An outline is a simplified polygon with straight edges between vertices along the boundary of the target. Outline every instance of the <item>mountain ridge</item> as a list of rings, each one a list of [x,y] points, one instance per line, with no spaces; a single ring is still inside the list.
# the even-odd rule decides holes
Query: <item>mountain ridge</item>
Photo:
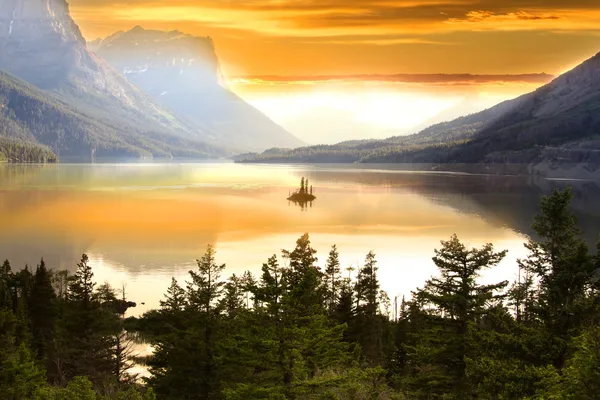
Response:
[[[559,165],[561,158],[567,158],[576,163],[589,163],[587,169],[598,171],[596,151],[600,149],[600,141],[596,140],[600,134],[600,53],[574,68],[534,91],[477,113],[433,125],[413,135],[391,137],[386,139],[341,143],[331,146],[314,146],[295,149],[273,150],[248,158],[240,162],[348,162],[375,163],[425,163],[450,165],[460,163],[521,163],[534,165]],[[586,144],[578,147],[579,141]],[[555,150],[546,151],[547,147]]]
[[[90,158],[108,156],[136,157],[140,158],[167,157],[175,156],[205,158],[214,157],[218,155],[212,147],[188,139],[163,135],[160,131],[144,132],[135,131],[125,132],[120,125],[95,119],[74,109],[67,103],[49,93],[0,70],[0,151],[8,161],[19,162],[35,161],[33,162],[58,161],[58,155],[75,157],[84,155]],[[24,154],[32,154],[25,158]]]
[[[44,145],[49,146],[58,154],[70,154],[75,147],[79,152],[78,156],[87,157],[113,148],[116,152],[106,155],[119,156],[123,147],[127,149],[126,153],[146,157],[174,157],[182,152],[171,152],[175,148],[182,150],[186,147],[190,150],[182,153],[210,155],[221,157],[230,155],[232,151],[226,147],[210,144],[193,137],[201,127],[188,125],[167,109],[159,105],[147,94],[128,81],[107,63],[88,50],[86,42],[71,15],[68,3],[64,0],[0,0],[0,70],[29,83],[45,93],[35,93],[34,97],[52,98],[61,104],[61,110],[66,108],[90,123],[95,128],[78,131],[69,129],[56,133],[61,138],[53,142],[39,141]],[[31,97],[32,90],[20,88],[17,92],[26,94],[21,99]],[[89,135],[85,148],[79,140],[80,135]],[[5,131],[3,137],[18,137],[19,133]],[[38,126],[36,132],[44,129]],[[30,112],[40,111],[30,108]],[[29,99],[36,104],[43,104]]]
[[[228,146],[236,146],[244,151],[261,151],[274,146],[297,146],[305,144],[285,130],[226,87],[215,45],[211,37],[200,37],[176,31],[163,31],[148,29],[137,26],[127,31],[120,31],[103,39],[97,39],[90,43],[90,49],[124,74],[128,80],[152,95],[160,104],[175,112],[185,120],[202,126],[206,132],[204,136]]]

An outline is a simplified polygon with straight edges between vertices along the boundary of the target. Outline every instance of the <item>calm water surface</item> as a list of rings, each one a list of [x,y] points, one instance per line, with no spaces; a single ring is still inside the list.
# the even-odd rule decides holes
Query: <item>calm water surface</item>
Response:
[[[531,233],[529,228],[540,196],[567,185],[575,187],[574,207],[589,240],[593,241],[600,230],[600,184],[588,181],[555,181],[536,178],[421,173],[348,166],[265,166],[224,163],[197,164],[112,164],[0,165],[0,258],[10,260],[14,268],[37,264],[42,256],[50,267],[73,270],[82,253],[90,255],[97,282],[107,281],[117,287],[125,283],[131,300],[146,303],[133,310],[136,314],[157,306],[172,276],[184,281],[209,243],[215,245],[219,262],[227,263],[227,275],[249,270],[258,275],[261,265],[273,254],[292,247],[302,233],[309,232],[322,264],[331,245],[338,244],[343,266],[357,266],[371,249],[375,250],[379,264],[381,285],[392,297],[409,293],[436,271],[431,258],[440,241],[455,233],[471,247],[491,242],[499,249],[509,249],[509,255],[502,264],[482,277],[483,281],[512,280],[516,275],[515,260],[525,254],[523,243]],[[301,176],[306,176],[319,198],[305,210],[286,201],[289,191],[298,187]]]

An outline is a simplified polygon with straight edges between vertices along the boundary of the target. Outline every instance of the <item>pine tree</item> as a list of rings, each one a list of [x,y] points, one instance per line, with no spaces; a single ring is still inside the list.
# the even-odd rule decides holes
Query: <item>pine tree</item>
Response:
[[[272,255],[262,267],[262,272],[261,279],[258,287],[257,285],[255,295],[262,306],[274,320],[278,321],[281,308],[281,299],[285,290],[282,276],[283,272],[279,265],[276,255]]]
[[[208,246],[207,250],[203,257],[197,261],[198,271],[190,271],[191,280],[188,284],[188,299],[191,309],[200,313],[201,331],[203,342],[203,351],[199,361],[203,374],[199,389],[201,398],[210,399],[217,398],[220,392],[219,383],[215,341],[218,334],[220,318],[223,307],[220,301],[224,289],[225,283],[221,281],[221,275],[225,268],[225,264],[217,265],[215,258],[216,252],[212,246]]]
[[[366,257],[364,265],[359,268],[355,289],[357,306],[356,307],[357,338],[363,350],[364,355],[371,365],[380,365],[383,357],[383,331],[382,320],[378,317],[380,287],[377,275],[378,268],[375,253],[371,250]]]
[[[31,292],[33,284],[33,276],[27,264],[24,269],[18,272],[14,275],[13,288],[13,309],[18,321],[16,331],[17,344],[25,343],[29,345],[31,342],[31,334],[29,316]]]
[[[297,240],[295,249],[292,252],[283,250],[283,257],[289,261],[289,268],[286,269],[283,277],[286,283],[287,292],[284,298],[287,308],[286,312],[291,313],[299,318],[306,317],[323,312],[322,273],[315,264],[317,260],[316,255],[316,250],[311,247],[310,239],[308,234],[305,234]]]
[[[83,309],[88,309],[92,301],[92,295],[96,284],[93,280],[94,275],[91,267],[89,264],[89,259],[87,255],[83,253],[80,263],[77,264],[77,269],[69,284],[69,301],[80,303]]]
[[[323,281],[325,286],[325,298],[329,313],[331,314],[334,310],[340,296],[341,277],[339,255],[336,245],[333,245],[329,254],[325,269],[325,273],[323,277]]]
[[[55,329],[57,321],[57,310],[56,297],[52,283],[52,274],[48,270],[43,259],[42,259],[35,272],[31,293],[29,312],[32,336],[31,347],[36,358],[40,360],[46,360],[49,356],[51,360],[54,351],[55,333]]]
[[[344,333],[344,340],[348,342],[354,341],[356,337],[356,329],[355,324],[356,312],[353,287],[350,278],[343,278],[340,283],[339,297],[332,315],[335,322],[340,325],[346,325],[347,329]]]
[[[19,323],[11,311],[0,309],[0,394],[2,398],[19,400],[31,399],[45,383],[44,371],[36,365],[35,361],[25,343],[17,344],[16,335],[16,329]]]
[[[421,323],[422,329],[413,333],[414,344],[408,347],[408,358],[413,370],[407,381],[415,396],[438,396],[452,393],[457,396],[465,396],[468,391],[465,371],[468,354],[468,331],[470,324],[485,313],[486,305],[499,298],[498,291],[506,287],[507,282],[490,285],[480,285],[476,281],[481,271],[496,266],[506,256],[506,251],[495,252],[491,243],[482,248],[468,250],[455,235],[448,241],[443,241],[441,250],[435,250],[434,262],[439,269],[440,275],[427,281],[424,287],[413,294],[413,314],[415,321],[425,318]]]
[[[207,250],[201,259],[197,260],[198,271],[190,271],[191,282],[188,283],[188,298],[191,307],[199,310],[205,313],[207,317],[213,317],[219,314],[221,309],[218,305],[218,300],[222,293],[223,289],[225,283],[221,281],[221,275],[225,268],[225,265],[217,265],[215,258],[216,252],[212,246],[208,246]]]
[[[242,277],[240,282],[244,297],[245,297],[245,305],[248,310],[250,308],[250,304],[251,296],[255,293],[257,284],[256,279],[250,271],[245,271]],[[254,296],[253,300],[255,308],[257,300],[255,296]]]
[[[114,306],[114,313],[118,314],[118,319],[114,319],[113,335],[107,338],[112,348],[112,354],[110,358],[113,362],[114,366],[113,374],[116,382],[117,387],[121,387],[125,384],[135,381],[137,375],[133,375],[129,372],[135,365],[134,360],[135,344],[130,334],[125,328],[125,313],[129,307],[136,307],[135,303],[128,301],[125,284],[123,284],[120,290],[121,296],[118,300],[113,290],[113,296],[109,296],[108,300],[105,304],[110,308]]]
[[[285,387],[288,392],[291,385],[292,376],[292,372],[289,368],[289,362],[285,362],[290,350],[290,346],[284,325],[290,320],[284,317],[289,317],[282,314],[282,298],[286,290],[286,284],[283,278],[284,271],[279,265],[276,255],[272,255],[264,265],[263,263],[261,279],[256,288],[255,296],[261,305],[261,309],[265,314],[266,318],[264,320],[265,328],[263,332],[272,334],[272,338],[264,338],[267,342],[266,348],[271,349],[265,353],[272,353],[271,358],[277,366],[275,382],[281,387]]]
[[[600,388],[600,327],[596,326],[591,326],[584,331],[581,335],[574,340],[576,348],[573,357],[569,360],[565,369],[564,378],[566,385],[562,394],[564,398],[583,399],[592,399],[597,398]]]
[[[12,309],[13,303],[12,298],[12,289],[14,278],[11,270],[11,266],[8,260],[5,260],[0,267],[0,309]]]
[[[245,300],[245,296],[244,287],[242,279],[233,274],[225,284],[223,297],[221,301],[221,306],[229,317],[235,317],[238,312],[244,307]]]
[[[554,366],[561,369],[566,361],[570,337],[578,334],[580,327],[586,322],[587,308],[586,294],[596,269],[586,243],[580,237],[581,232],[577,226],[577,219],[569,208],[572,197],[571,188],[563,191],[555,191],[552,196],[543,197],[540,203],[541,211],[535,218],[532,227],[541,239],[537,241],[532,239],[526,244],[529,254],[527,258],[519,261],[522,268],[536,277],[540,281],[540,286],[535,313],[549,335],[553,337],[556,343],[556,354],[554,354]]]
[[[184,289],[180,286],[175,278],[172,278],[171,284],[167,290],[164,300],[160,300],[159,303],[162,310],[166,312],[176,312],[184,310],[187,305],[186,293]]]
[[[358,304],[358,311],[363,313],[373,318],[377,313],[379,304],[378,297],[380,287],[377,275],[378,268],[375,254],[372,250],[366,257],[364,266],[359,269],[355,289],[357,294]]]
[[[120,320],[120,312],[121,306],[114,291],[107,283],[97,287],[93,279],[94,275],[87,256],[84,253],[74,275],[69,278],[68,295],[64,306],[64,314],[61,321],[62,325],[56,358],[52,361],[57,367],[57,372],[62,382],[78,375],[85,375],[96,385],[104,385],[108,381],[113,380],[115,375],[115,351],[117,337],[122,331],[122,324]]]

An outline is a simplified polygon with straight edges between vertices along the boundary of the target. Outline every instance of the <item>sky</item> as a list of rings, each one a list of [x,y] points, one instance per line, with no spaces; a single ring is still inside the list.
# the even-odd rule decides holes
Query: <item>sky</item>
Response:
[[[425,123],[475,111],[530,91],[600,51],[600,1],[595,0],[212,0],[70,0],[72,12],[86,39],[90,40],[138,25],[151,29],[176,30],[200,36],[211,36],[215,42],[223,71],[232,89],[286,128],[309,143],[319,139],[327,132],[326,142],[365,137],[382,137],[408,133]],[[394,79],[389,75],[400,74],[463,74],[496,75],[494,80],[480,81],[447,76],[443,82],[415,82],[411,79]],[[548,73],[544,78],[529,75],[516,79],[507,75]],[[320,76],[338,76],[337,80],[315,78]],[[375,79],[368,75],[381,75]]]

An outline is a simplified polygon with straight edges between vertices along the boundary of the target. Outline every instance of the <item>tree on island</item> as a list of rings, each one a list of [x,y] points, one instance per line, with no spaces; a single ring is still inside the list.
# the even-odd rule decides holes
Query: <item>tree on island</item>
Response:
[[[313,194],[313,189],[311,184],[309,187],[309,180],[303,177],[302,176],[300,184],[300,189],[296,191],[288,197],[288,200],[293,201],[302,205],[311,202],[317,198]]]

